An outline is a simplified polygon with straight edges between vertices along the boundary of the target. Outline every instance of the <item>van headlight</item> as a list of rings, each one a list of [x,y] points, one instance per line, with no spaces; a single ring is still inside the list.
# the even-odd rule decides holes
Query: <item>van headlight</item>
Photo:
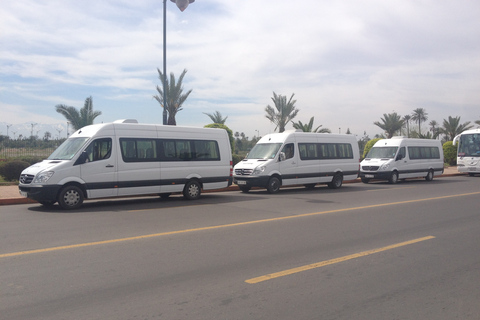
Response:
[[[52,171],[45,171],[47,172],[43,172],[35,176],[35,177],[32,183],[34,183],[41,184],[46,182],[53,176],[54,172]]]
[[[258,175],[264,172],[265,170],[265,166],[259,166],[255,168],[253,172],[253,175]]]
[[[380,168],[380,170],[388,170],[388,169],[390,166],[390,164],[383,164]]]

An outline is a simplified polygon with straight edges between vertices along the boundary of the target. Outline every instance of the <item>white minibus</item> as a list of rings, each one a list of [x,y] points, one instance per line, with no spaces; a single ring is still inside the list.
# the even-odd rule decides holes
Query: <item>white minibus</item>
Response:
[[[453,141],[453,145],[456,145],[458,141],[457,164],[457,168],[459,172],[468,173],[471,177],[475,174],[480,174],[480,129],[470,129],[472,130],[467,130],[456,136]]]
[[[326,183],[331,188],[340,188],[344,180],[353,180],[358,178],[359,162],[359,150],[357,141],[353,135],[320,133],[309,133],[291,130],[280,133],[273,133],[262,137],[243,160],[234,166],[234,181],[243,192],[247,192],[253,187],[266,188],[269,193],[277,193],[281,186],[304,185],[308,188],[312,188],[319,183]]]
[[[84,127],[74,133],[46,159],[25,169],[21,174],[19,181],[20,194],[48,206],[57,202],[63,209],[75,209],[82,205],[84,199],[89,199],[122,196],[158,194],[162,197],[166,197],[175,192],[182,192],[186,199],[196,199],[200,197],[201,190],[227,188],[232,182],[232,160],[230,142],[226,131],[220,129],[196,128],[173,126],[164,126],[152,124],[138,124],[136,120],[118,120],[112,123],[97,124]]]
[[[440,140],[426,139],[416,139],[401,137],[394,137],[390,139],[384,139],[377,141],[360,165],[360,177],[363,183],[367,183],[372,179],[388,180],[392,184],[397,183],[399,179],[424,177],[428,181],[432,181],[435,174],[442,174],[444,170],[444,163],[443,148]]]

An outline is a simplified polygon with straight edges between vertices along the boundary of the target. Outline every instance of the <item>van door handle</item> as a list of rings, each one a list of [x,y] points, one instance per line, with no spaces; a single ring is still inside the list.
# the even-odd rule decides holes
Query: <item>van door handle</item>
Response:
[[[110,164],[106,165],[107,169],[108,168],[114,167],[114,165]]]

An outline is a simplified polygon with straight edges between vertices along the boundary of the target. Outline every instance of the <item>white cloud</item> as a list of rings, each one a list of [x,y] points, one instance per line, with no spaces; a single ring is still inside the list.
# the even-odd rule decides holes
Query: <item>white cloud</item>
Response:
[[[297,120],[305,122],[314,116],[316,125],[330,128],[333,132],[350,130],[361,136],[365,129],[371,136],[382,131],[373,125],[382,115],[394,111],[404,115],[419,107],[424,107],[432,120],[440,122],[449,115],[461,116],[463,121],[479,120],[480,52],[480,4],[467,0],[438,2],[433,0],[384,2],[378,0],[333,2],[316,0],[292,1],[237,1],[197,0],[182,13],[171,3],[167,2],[167,73],[173,72],[178,76],[184,68],[189,69],[184,81],[185,90],[194,89],[177,118],[179,124],[204,126],[210,120],[202,113],[219,111],[228,118],[227,123],[232,129],[253,136],[257,130],[264,133],[274,128],[265,117],[264,107],[271,102],[272,91],[289,96],[294,92],[300,112]],[[19,121],[16,110],[25,110],[24,117],[46,116],[45,122],[64,121],[53,106],[60,103],[82,107],[85,97],[94,96],[94,107],[102,111],[101,121],[135,117],[144,122],[161,122],[161,109],[152,97],[159,82],[156,68],[162,68],[162,3],[154,0],[130,1],[87,0],[82,2],[54,0],[39,1],[19,0],[4,3],[0,15],[0,63],[0,92],[2,121],[12,122]]]

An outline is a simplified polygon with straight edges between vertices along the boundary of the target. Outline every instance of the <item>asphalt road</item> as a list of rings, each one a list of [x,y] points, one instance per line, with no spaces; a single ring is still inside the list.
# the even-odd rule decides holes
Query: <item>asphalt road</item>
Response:
[[[480,209],[480,177],[457,176],[436,179],[432,182],[417,180],[391,185],[385,183],[363,184],[345,184],[341,189],[331,190],[323,186],[310,190],[301,188],[281,190],[276,196],[263,191],[215,193],[204,194],[199,201],[187,201],[175,196],[167,200],[144,198],[88,202],[78,211],[63,211],[58,207],[48,210],[37,204],[0,206],[0,319],[143,319],[426,319],[480,319]]]

